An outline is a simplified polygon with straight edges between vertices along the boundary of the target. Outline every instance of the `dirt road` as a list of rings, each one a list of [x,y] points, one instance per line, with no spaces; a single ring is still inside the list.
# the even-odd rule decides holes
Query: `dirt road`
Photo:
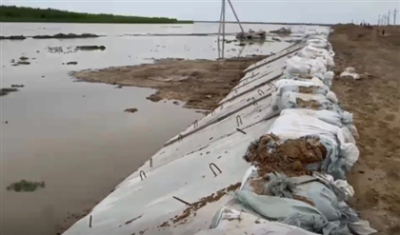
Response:
[[[218,106],[218,102],[224,98],[239,81],[244,76],[243,70],[252,64],[266,57],[267,56],[253,56],[255,57],[226,59],[225,61],[169,59],[159,61],[154,64],[145,64],[134,66],[114,67],[93,71],[89,70],[72,73],[72,76],[78,79],[89,82],[97,82],[117,85],[128,86],[146,87],[158,89],[157,93],[148,98],[155,101],[162,99],[173,99],[185,101],[186,103],[184,107],[208,110],[212,110]]]
[[[356,194],[350,205],[360,212],[362,218],[368,220],[374,228],[378,230],[380,235],[389,235],[400,234],[400,109],[400,27],[395,28],[391,27],[385,28],[385,35],[382,35],[382,29],[372,28],[364,28],[360,26],[346,25],[334,26],[335,32],[329,36],[336,54],[335,58],[337,76],[347,66],[354,67],[361,76],[362,80],[341,79],[336,76],[332,89],[337,95],[344,108],[354,114],[354,121],[360,136],[357,142],[361,157],[348,177],[349,183],[354,187]]]

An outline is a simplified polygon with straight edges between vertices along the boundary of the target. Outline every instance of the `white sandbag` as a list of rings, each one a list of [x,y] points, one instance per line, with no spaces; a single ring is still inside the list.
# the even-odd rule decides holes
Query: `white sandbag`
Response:
[[[318,57],[320,57],[324,59],[324,65],[332,68],[335,64],[333,58],[333,54],[334,56],[333,50],[331,53],[325,49],[317,48],[310,45],[308,45],[302,49],[298,54],[299,57],[311,59],[315,59]]]
[[[283,139],[297,139],[304,136],[318,136],[328,151],[327,156],[323,164],[323,169],[328,173],[332,175],[337,179],[344,179],[346,171],[350,170],[353,165],[357,160],[359,156],[359,151],[354,143],[348,143],[341,128],[323,121],[315,117],[291,112],[282,112],[280,116],[273,123],[268,133],[272,133]]]
[[[316,73],[323,73],[323,74],[327,71],[323,59],[319,57],[315,59],[312,59],[302,58],[298,56],[293,56],[293,57],[287,60],[286,63],[286,69],[289,73],[293,74],[308,75],[312,75]]]
[[[335,104],[325,96],[321,94],[312,94],[293,92],[288,91],[284,93],[280,96],[280,100],[278,96],[277,99],[277,104],[280,110],[288,109],[293,108],[308,108],[318,110],[328,110],[335,111],[340,113],[341,111],[340,107],[336,104]],[[313,106],[312,108],[304,105],[308,102],[313,102]]]
[[[289,80],[281,79],[283,80],[279,80],[276,84],[277,88],[277,92],[280,96],[281,95],[285,92],[291,91],[292,92],[299,92],[301,87],[302,88],[310,88],[314,94],[321,94],[325,95],[329,92],[329,88],[323,84],[321,83],[317,84],[312,81],[308,80],[304,81],[294,80]]]
[[[213,223],[208,230],[200,231],[194,235],[241,235],[245,234],[262,235],[268,234],[269,235],[316,235],[315,233],[309,232],[305,230],[298,227],[292,226],[282,223],[273,221],[269,221],[252,214],[244,212],[235,208],[234,206],[225,206],[216,214],[217,219],[214,220],[218,223]]]
[[[338,104],[338,100],[335,93],[331,91],[329,91],[326,95],[327,99],[331,101],[332,103],[337,104]]]

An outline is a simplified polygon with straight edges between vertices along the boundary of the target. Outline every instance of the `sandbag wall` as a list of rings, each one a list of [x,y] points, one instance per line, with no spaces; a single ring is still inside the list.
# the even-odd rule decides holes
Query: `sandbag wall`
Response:
[[[279,115],[265,134],[250,144],[243,159],[252,164],[244,176],[240,189],[232,195],[233,199],[217,212],[212,222],[210,230],[200,232],[197,234],[214,234],[217,230],[223,234],[312,234],[337,235],[355,234],[366,235],[376,232],[367,221],[361,220],[356,212],[345,203],[354,195],[354,189],[346,182],[346,175],[360,155],[355,143],[357,131],[353,124],[352,114],[341,108],[335,94],[330,89],[333,81],[334,53],[325,35],[309,36],[305,41],[304,47],[294,55],[287,59],[283,74],[277,82],[273,97],[272,109],[275,113],[267,113],[266,120],[275,114]]]

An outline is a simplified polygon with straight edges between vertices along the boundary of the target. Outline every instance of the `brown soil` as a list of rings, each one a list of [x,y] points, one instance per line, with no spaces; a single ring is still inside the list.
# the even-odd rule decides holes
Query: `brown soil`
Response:
[[[385,28],[385,37],[377,33],[377,27],[370,29],[352,25],[339,25],[334,27],[335,32],[330,35],[330,40],[336,53],[335,59],[336,67],[335,71],[336,77],[332,89],[337,95],[344,108],[354,114],[354,121],[359,133],[357,144],[360,151],[360,157],[348,177],[349,183],[354,187],[356,194],[350,204],[360,212],[362,218],[370,221],[372,227],[378,230],[380,235],[391,235],[399,233],[400,215],[400,140],[400,79],[399,75],[400,55],[400,27],[389,26]],[[337,76],[347,67],[354,67],[361,76],[361,80],[341,79]],[[381,27],[378,32],[383,32]]]
[[[161,60],[154,64],[144,64],[135,66],[113,67],[94,71],[90,70],[81,71],[72,73],[75,78],[89,82],[96,82],[128,86],[146,87],[158,89],[157,93],[147,98],[155,102],[161,99],[168,99],[181,100],[186,102],[184,107],[208,110],[213,110],[218,106],[218,102],[224,98],[239,81],[244,76],[243,70],[253,63],[265,58],[265,56],[253,56],[255,57],[229,59],[224,61],[196,60],[189,60],[173,59]]]
[[[310,93],[308,94],[314,93],[313,88],[314,87],[311,87],[299,86],[299,93]]]
[[[322,162],[325,157],[327,152],[324,146],[320,143],[318,138],[312,137],[304,137],[297,139],[290,139],[283,142],[278,137],[273,134],[266,134],[268,135],[261,136],[258,142],[254,142],[249,145],[245,158],[247,162],[251,162],[258,167],[259,176],[263,176],[266,174],[274,171],[281,172],[289,176],[296,176],[309,173],[305,169],[305,165],[310,164],[308,163]],[[274,150],[270,151],[266,148],[270,141],[274,141]]]
[[[306,108],[316,110],[320,109],[321,106],[317,101],[313,100],[306,101],[300,98],[296,98],[296,102],[298,106],[298,108]]]

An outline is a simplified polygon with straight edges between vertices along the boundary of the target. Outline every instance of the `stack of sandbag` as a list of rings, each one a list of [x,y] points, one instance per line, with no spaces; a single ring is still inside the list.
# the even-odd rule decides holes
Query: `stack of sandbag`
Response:
[[[367,235],[377,232],[370,227],[368,222],[360,219],[357,213],[348,206],[346,201],[354,195],[354,189],[346,182],[346,175],[360,155],[355,143],[357,131],[353,124],[353,115],[341,108],[335,94],[330,89],[333,78],[333,51],[331,45],[324,36],[309,37],[300,53],[286,60],[286,69],[278,82],[274,94],[273,108],[279,115],[266,133],[249,145],[244,158],[253,165],[244,175],[240,189],[232,195],[234,199],[216,213],[210,230],[204,231],[197,234],[299,234],[348,235],[352,234]]]

